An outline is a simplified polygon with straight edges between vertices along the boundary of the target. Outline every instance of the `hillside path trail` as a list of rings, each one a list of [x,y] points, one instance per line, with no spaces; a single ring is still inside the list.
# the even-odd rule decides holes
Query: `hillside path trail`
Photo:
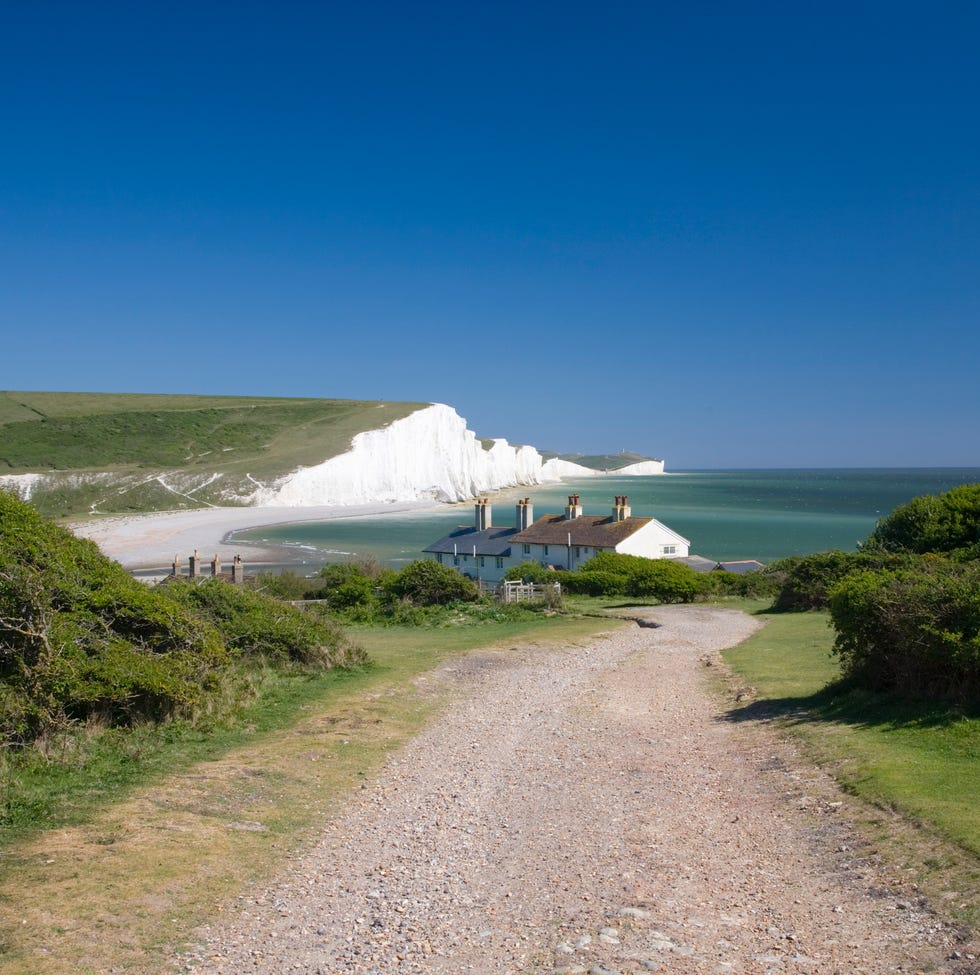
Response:
[[[882,869],[851,834],[846,800],[830,780],[766,723],[732,720],[710,685],[721,664],[717,651],[746,639],[759,624],[736,610],[671,605],[645,611],[660,628],[629,627],[601,636],[586,646],[482,651],[458,658],[426,676],[423,686],[452,693],[444,711],[355,795],[343,814],[327,822],[313,845],[289,859],[267,889],[250,888],[219,926],[202,929],[200,946],[180,960],[179,971],[201,975],[412,975],[538,973],[800,973],[804,975],[953,971],[951,932],[913,901],[889,892]]]

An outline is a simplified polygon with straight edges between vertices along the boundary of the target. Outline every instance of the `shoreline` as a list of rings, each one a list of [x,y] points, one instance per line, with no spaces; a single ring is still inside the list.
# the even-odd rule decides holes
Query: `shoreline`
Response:
[[[196,550],[206,562],[216,554],[226,563],[246,549],[253,557],[245,561],[253,565],[265,563],[302,564],[296,552],[287,548],[270,548],[245,542],[235,542],[230,539],[235,532],[274,525],[341,520],[346,518],[383,517],[387,515],[444,510],[448,504],[434,501],[414,501],[351,505],[333,505],[302,507],[221,507],[127,515],[113,515],[69,522],[67,527],[78,536],[94,541],[103,553],[129,570],[144,570],[170,567],[176,554],[183,563]]]

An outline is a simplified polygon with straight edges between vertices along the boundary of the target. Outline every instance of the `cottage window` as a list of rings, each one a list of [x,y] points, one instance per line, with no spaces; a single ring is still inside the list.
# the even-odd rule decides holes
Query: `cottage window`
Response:
[[[663,554],[667,555],[676,554],[676,545],[664,545],[663,548]]]
[[[577,546],[576,545],[575,551],[575,555],[576,559],[580,558],[581,556],[581,548]]]
[[[453,561],[454,566],[459,566],[460,562],[460,560],[458,556],[454,556]]]
[[[443,563],[443,554],[439,552],[436,556],[436,560],[441,564]]]
[[[529,555],[531,551],[531,549],[530,544],[524,544],[523,547],[523,554],[525,555]]]
[[[543,555],[548,557],[549,553],[549,546],[544,544],[543,549]]]
[[[481,568],[485,567],[485,557],[481,556],[479,558],[479,565]]]
[[[496,561],[496,569],[500,569],[504,568],[504,557],[497,557],[495,561]]]

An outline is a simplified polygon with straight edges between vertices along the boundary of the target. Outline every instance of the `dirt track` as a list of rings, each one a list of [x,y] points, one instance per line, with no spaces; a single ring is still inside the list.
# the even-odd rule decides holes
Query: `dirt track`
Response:
[[[749,636],[756,622],[737,611],[664,606],[650,612],[661,628],[630,628],[578,648],[476,654],[456,661],[428,679],[435,685],[452,687],[453,702],[441,719],[406,748],[362,790],[343,818],[325,824],[319,844],[287,865],[273,887],[247,895],[223,927],[202,932],[202,945],[180,968],[201,975],[487,973],[791,973],[868,973],[971,970],[945,961],[952,949],[951,933],[910,899],[885,892],[873,861],[859,854],[847,825],[847,804],[822,773],[804,764],[767,726],[726,720],[708,686],[709,665],[718,666],[717,651]]]

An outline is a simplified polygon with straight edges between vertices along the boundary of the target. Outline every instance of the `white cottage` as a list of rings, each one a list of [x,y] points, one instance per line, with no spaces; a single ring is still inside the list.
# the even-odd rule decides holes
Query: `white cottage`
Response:
[[[460,526],[427,547],[423,551],[442,564],[452,565],[465,575],[483,582],[494,583],[502,580],[507,568],[512,564],[510,538],[519,530],[514,527],[493,528],[491,506],[488,498],[479,498],[475,505],[475,524],[471,526]]]
[[[564,514],[548,514],[534,521],[530,498],[521,499],[516,505],[516,527],[492,528],[491,507],[488,498],[477,499],[475,510],[475,525],[459,527],[423,550],[439,562],[452,565],[472,578],[491,583],[501,580],[509,567],[529,560],[572,572],[598,553],[611,551],[651,558],[685,559],[690,555],[690,541],[653,518],[632,517],[626,496],[617,496],[611,514],[606,516],[583,515],[579,494],[569,495]]]
[[[606,516],[583,515],[579,495],[570,495],[563,515],[546,515],[533,522],[527,516],[526,525],[509,538],[512,562],[534,561],[572,571],[600,552],[615,552],[655,559],[659,558],[678,559],[689,557],[691,542],[654,518],[632,516],[627,496],[616,496],[611,514]]]

